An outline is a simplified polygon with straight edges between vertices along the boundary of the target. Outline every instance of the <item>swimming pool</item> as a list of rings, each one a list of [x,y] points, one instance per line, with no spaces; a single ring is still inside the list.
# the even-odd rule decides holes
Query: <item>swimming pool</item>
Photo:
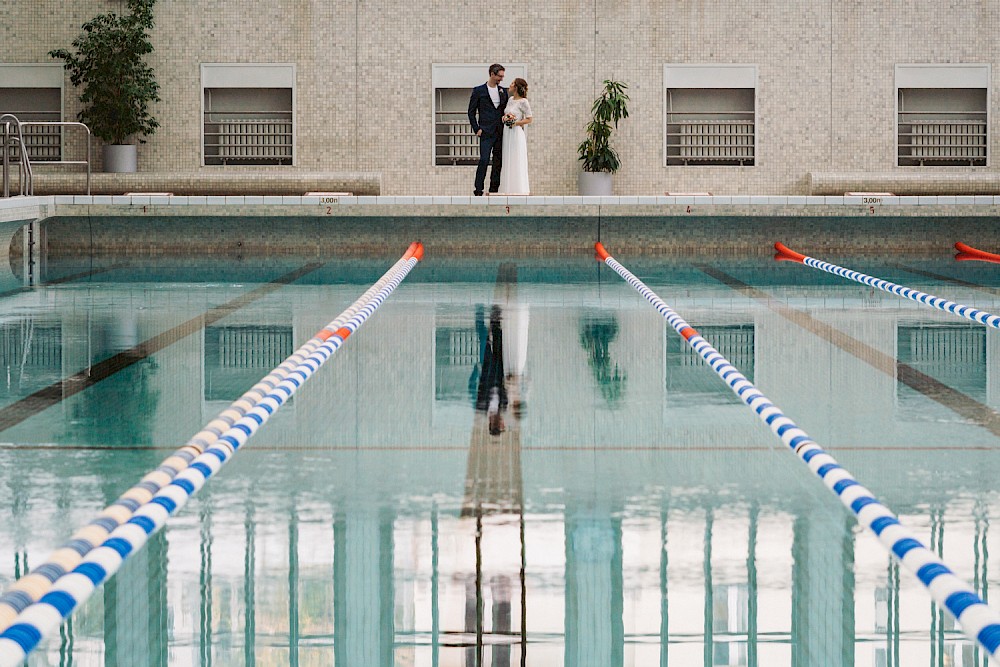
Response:
[[[587,255],[443,259],[429,254],[377,313],[216,478],[32,659],[38,664],[297,664],[531,665],[761,664],[984,664],[984,657],[821,485],[736,399],[627,284]],[[8,291],[0,302],[4,383],[0,387],[0,502],[11,518],[0,527],[0,586],[3,590],[183,442],[379,278],[392,257],[326,257],[220,260],[109,256],[48,262],[43,287]],[[997,582],[994,475],[1000,443],[996,332],[802,266],[774,262],[765,256],[633,257],[619,251],[622,260],[954,566],[986,599]],[[823,258],[996,313],[1000,274],[993,265],[954,262],[945,247],[940,254]],[[491,335],[504,340],[503,359],[487,346]]]

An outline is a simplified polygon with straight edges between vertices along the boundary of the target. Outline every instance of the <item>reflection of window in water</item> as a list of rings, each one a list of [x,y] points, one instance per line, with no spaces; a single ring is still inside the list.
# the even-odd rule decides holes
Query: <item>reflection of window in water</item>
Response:
[[[890,589],[885,586],[880,586],[875,591],[875,609],[874,630],[878,633],[886,633],[889,627],[889,611]]]
[[[744,666],[748,664],[747,651],[747,640],[749,609],[749,594],[747,584],[732,584],[728,585],[715,585],[712,590],[713,602],[713,666]]]
[[[463,327],[459,326],[443,326],[437,328],[435,334],[435,399],[441,401],[467,401],[475,399],[476,382],[471,379],[476,375],[481,359],[479,336],[474,326]]]
[[[14,322],[7,322],[0,325],[0,376],[0,395],[18,397],[32,393],[61,379],[62,375],[62,329],[60,323],[37,323],[30,318]]]
[[[983,401],[987,400],[987,375],[986,330],[980,325],[955,323],[935,324],[899,325],[897,332],[897,352],[899,362],[975,400]],[[926,399],[918,392],[900,381],[897,385],[901,412],[908,418],[916,420],[939,418],[926,412]]]
[[[205,327],[205,400],[235,400],[259,381],[261,377],[282,363],[293,351],[293,331],[292,326],[264,325]]]
[[[669,401],[674,404],[695,404],[740,402],[731,390],[690,346],[687,342],[668,327],[666,334],[665,368],[666,386]],[[706,340],[750,381],[754,381],[755,330],[752,323],[698,327],[699,334]]]

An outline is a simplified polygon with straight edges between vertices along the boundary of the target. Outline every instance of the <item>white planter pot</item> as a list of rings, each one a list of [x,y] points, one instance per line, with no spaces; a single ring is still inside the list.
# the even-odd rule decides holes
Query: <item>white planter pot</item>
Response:
[[[134,145],[105,145],[103,148],[103,158],[104,172],[111,173],[135,173],[137,170],[137,147]]]
[[[611,196],[612,192],[612,174],[605,172],[588,172],[584,171],[579,173],[578,185],[580,196]]]

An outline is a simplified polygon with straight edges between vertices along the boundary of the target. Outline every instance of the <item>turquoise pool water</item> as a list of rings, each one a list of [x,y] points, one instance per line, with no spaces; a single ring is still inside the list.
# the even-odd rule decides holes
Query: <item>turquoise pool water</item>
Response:
[[[737,400],[632,288],[589,257],[446,259],[429,255],[378,312],[187,507],[31,658],[35,665],[789,665],[986,665],[985,658],[790,452]],[[225,261],[110,258],[42,266],[40,287],[9,287],[0,300],[0,531],[0,591],[7,588],[360,295],[396,258]],[[617,256],[889,506],[987,599],[1000,582],[996,531],[1000,388],[997,332],[805,267],[759,257],[633,258]],[[955,261],[941,257],[824,257],[832,261],[989,311],[1000,312],[1000,267]],[[486,351],[490,334],[503,340],[502,360]]]

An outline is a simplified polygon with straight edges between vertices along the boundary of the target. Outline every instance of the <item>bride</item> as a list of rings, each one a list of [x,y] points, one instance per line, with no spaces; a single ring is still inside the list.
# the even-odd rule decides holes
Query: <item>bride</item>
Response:
[[[526,96],[528,88],[527,82],[522,78],[515,78],[509,89],[510,96],[505,108],[502,150],[502,164],[499,194],[529,194],[529,186],[526,135],[524,127],[532,122],[532,113]]]

